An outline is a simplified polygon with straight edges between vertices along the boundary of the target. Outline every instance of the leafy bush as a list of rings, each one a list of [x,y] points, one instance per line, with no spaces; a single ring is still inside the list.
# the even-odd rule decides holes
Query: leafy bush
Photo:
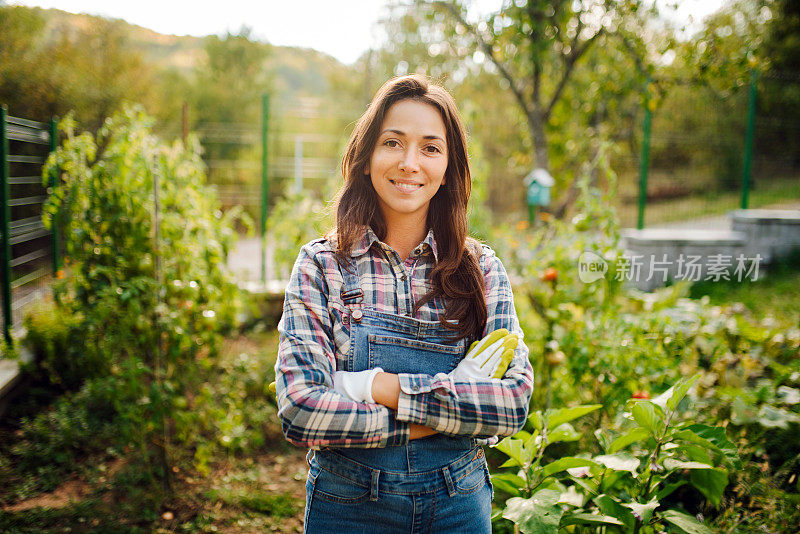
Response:
[[[601,522],[599,516],[614,516],[603,528],[608,532],[674,528],[690,532],[705,532],[691,516],[701,513],[716,526],[757,519],[779,526],[772,513],[781,501],[799,499],[800,451],[796,441],[800,403],[794,403],[800,382],[800,331],[767,317],[759,323],[740,305],[712,306],[708,297],[688,299],[691,288],[683,282],[648,294],[626,288],[615,273],[622,253],[615,214],[610,207],[615,179],[601,153],[593,165],[585,167],[576,212],[568,221],[549,219],[535,229],[498,227],[490,240],[507,267],[514,286],[518,315],[529,346],[536,383],[531,403],[533,418],[526,431],[497,447],[526,472],[496,473],[499,492],[496,504],[506,510],[505,498],[519,497],[506,515],[530,530],[560,528],[575,532]],[[691,375],[698,377],[689,402],[681,404],[681,423],[669,419],[674,410],[650,403],[646,399]],[[585,254],[606,263],[606,273],[594,282],[583,282],[578,267]],[[552,414],[585,414],[576,427],[553,428],[546,423]],[[597,459],[627,454],[627,475]],[[762,488],[750,511],[737,515],[743,497],[754,487]],[[686,470],[686,487],[666,489],[672,482],[663,476]],[[736,445],[724,441],[712,428],[727,428]],[[582,477],[565,478],[564,469],[589,469]],[[611,185],[604,193],[592,185],[593,176]],[[644,423],[645,416],[664,425],[656,433]],[[498,531],[509,528],[498,513],[494,520]],[[626,435],[638,438],[622,447],[616,439]],[[736,452],[742,459],[742,469],[731,469]],[[693,432],[706,441],[697,440],[685,431]],[[654,497],[659,506],[647,510]],[[584,411],[575,403],[593,407]],[[534,499],[537,490],[548,490]]]
[[[112,377],[106,377],[87,381],[78,391],[65,394],[54,403],[51,409],[30,418],[23,418],[14,440],[3,444],[1,448],[0,476],[9,482],[2,492],[10,491],[15,499],[25,498],[40,491],[50,491],[63,482],[66,474],[73,471],[80,460],[89,455],[105,453],[108,446],[116,441],[115,423],[117,415],[116,386]]]
[[[73,315],[63,308],[57,307],[50,299],[40,302],[27,314],[24,320],[26,331],[25,342],[31,349],[34,355],[34,361],[23,367],[26,372],[35,382],[54,386],[64,391],[78,389],[85,379],[107,375],[109,368],[109,361],[94,351],[88,351],[83,347],[84,337],[80,329],[82,322],[80,316]]]
[[[105,380],[120,442],[130,444],[149,473],[163,478],[169,475],[168,445],[172,436],[189,445],[204,439],[183,424],[193,424],[187,399],[215,366],[222,335],[237,327],[237,318],[246,304],[245,297],[222,268],[235,238],[234,223],[242,210],[233,209],[222,215],[213,189],[207,186],[197,138],[191,135],[185,147],[182,143],[162,144],[151,132],[152,121],[137,107],[129,107],[107,120],[94,139],[87,133],[76,135],[74,122],[68,118],[59,125],[67,140],[49,157],[44,176],[56,171],[63,176],[63,183],[55,189],[45,205],[43,219],[48,229],[59,219],[65,223],[66,253],[71,262],[69,276],[54,283],[55,300],[63,315],[74,318],[66,325],[81,336],[80,347],[90,362],[103,362],[111,372]]]
[[[290,193],[281,198],[272,208],[267,224],[267,238],[276,238],[274,245],[274,258],[277,278],[287,280],[299,250],[305,244],[313,239],[319,238],[332,227],[332,220],[336,214],[326,212],[326,207],[307,190],[296,193]]]
[[[179,427],[196,436],[201,436],[194,453],[195,467],[203,474],[208,474],[209,464],[218,450],[231,454],[248,454],[266,445],[271,437],[283,442],[283,437],[277,422],[274,397],[267,390],[267,386],[274,378],[274,365],[269,365],[257,354],[240,352],[223,359],[214,373],[209,376],[208,380],[197,388],[189,403],[191,410],[181,412],[175,416],[182,418]],[[185,440],[191,440],[192,436],[186,436]]]
[[[690,533],[711,533],[709,529],[685,511],[666,506],[664,502],[675,490],[688,483],[701,493],[713,506],[718,506],[728,481],[728,470],[740,466],[735,446],[727,439],[724,428],[675,421],[680,403],[699,375],[680,381],[654,401],[640,399],[631,401],[622,432],[614,434],[599,428],[594,431],[602,448],[600,455],[563,456],[548,463],[543,462],[545,450],[552,443],[578,441],[580,434],[568,423],[602,406],[594,405],[532,413],[524,431],[500,442],[496,447],[510,457],[504,466],[519,468],[517,472],[496,474],[491,478],[495,484],[513,496],[507,501],[502,516],[515,522],[523,533],[556,533],[560,527],[579,525],[590,527],[604,526],[608,532],[660,532],[670,524]]]

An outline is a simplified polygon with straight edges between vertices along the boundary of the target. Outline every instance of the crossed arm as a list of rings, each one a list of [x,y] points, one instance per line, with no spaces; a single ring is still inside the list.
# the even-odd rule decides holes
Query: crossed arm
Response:
[[[304,248],[296,263],[286,295],[284,314],[279,325],[280,340],[279,355],[276,365],[278,412],[286,438],[291,442],[303,446],[385,447],[401,444],[437,432],[453,435],[483,437],[511,435],[524,425],[533,383],[526,345],[519,343],[506,375],[501,379],[457,380],[443,373],[434,375],[379,373],[373,385],[375,403],[354,402],[334,391],[333,377],[336,370],[333,322],[327,301],[328,283],[318,256]],[[493,254],[482,259],[487,286],[488,320],[485,333],[504,328],[515,333],[521,333],[513,305],[513,299],[507,277],[501,263]]]
[[[372,395],[376,403],[380,404],[396,412],[401,391],[399,378],[397,374],[379,372],[375,377],[372,388]],[[409,440],[413,440],[429,436],[438,432],[431,428],[420,424],[410,424],[409,433]]]

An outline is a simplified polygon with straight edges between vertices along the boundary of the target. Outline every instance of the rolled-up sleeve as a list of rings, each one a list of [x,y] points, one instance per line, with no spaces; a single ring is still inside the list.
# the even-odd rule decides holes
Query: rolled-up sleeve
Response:
[[[397,418],[401,421],[425,425],[445,434],[484,437],[513,435],[524,426],[528,413],[530,399],[533,388],[533,373],[525,343],[520,342],[506,373],[502,379],[454,381],[446,374],[442,373],[433,376],[421,374],[399,374],[401,392],[398,404]],[[512,333],[522,334],[514,305],[513,296],[508,276],[502,263],[490,248],[484,246],[480,261],[486,284],[487,322],[483,336],[499,328],[506,328]]]
[[[322,266],[316,261],[313,242],[303,247],[294,265],[289,284],[286,290],[282,317],[278,325],[279,339],[278,359],[275,366],[278,413],[286,439],[297,445],[309,447],[317,446],[384,447],[406,443],[409,438],[409,425],[396,419],[394,412],[381,405],[354,402],[333,391],[333,375],[335,367],[335,354],[332,319],[328,309],[327,286]]]

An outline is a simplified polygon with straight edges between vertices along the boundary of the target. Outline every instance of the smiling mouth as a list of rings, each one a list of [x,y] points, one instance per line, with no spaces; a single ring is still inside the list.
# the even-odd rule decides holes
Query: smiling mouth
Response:
[[[413,192],[421,188],[422,184],[415,183],[411,182],[403,182],[391,180],[389,181],[399,190],[403,192]]]

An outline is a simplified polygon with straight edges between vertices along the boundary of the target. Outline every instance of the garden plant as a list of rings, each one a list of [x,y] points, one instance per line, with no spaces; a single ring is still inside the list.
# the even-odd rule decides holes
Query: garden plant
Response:
[[[493,526],[496,532],[762,532],[791,532],[800,520],[800,450],[796,438],[800,420],[800,326],[792,313],[772,314],[767,304],[756,312],[717,293],[715,302],[683,283],[649,293],[631,290],[615,275],[621,250],[617,220],[609,201],[616,186],[606,147],[583,170],[575,211],[563,220],[544,214],[534,228],[523,222],[480,226],[485,238],[506,259],[537,382],[527,424],[522,431],[487,450],[495,492]],[[276,339],[260,354],[220,359],[222,339],[238,335],[241,324],[255,324],[253,307],[221,267],[233,243],[236,212],[220,213],[213,190],[207,187],[196,138],[167,145],[152,134],[149,119],[133,106],[107,120],[97,137],[75,133],[75,122],[63,120],[64,144],[51,158],[47,172],[58,170],[64,179],[47,204],[47,225],[62,220],[69,262],[54,286],[55,301],[27,317],[28,342],[39,362],[28,369],[35,382],[60,394],[47,409],[21,419],[13,437],[0,445],[0,474],[6,482],[0,496],[8,504],[51,490],[84,465],[122,457],[128,465],[115,482],[127,495],[116,504],[121,517],[111,519],[83,506],[76,515],[94,517],[102,531],[133,524],[146,531],[165,519],[164,503],[174,502],[163,488],[178,472],[192,479],[213,478],[221,460],[278,454],[274,408],[269,392]],[[300,512],[285,489],[277,497],[257,491],[212,489],[194,497],[281,519]],[[279,204],[271,229],[292,229],[296,241],[325,227],[320,206],[303,194]],[[178,506],[169,520],[186,532],[213,530],[214,514]],[[26,521],[19,515],[0,515],[0,528],[35,531],[60,521],[32,513]],[[578,263],[589,252],[607,263],[605,275],[592,282],[580,281]],[[788,266],[782,283],[797,283],[797,272]],[[240,478],[257,480],[251,471]]]

